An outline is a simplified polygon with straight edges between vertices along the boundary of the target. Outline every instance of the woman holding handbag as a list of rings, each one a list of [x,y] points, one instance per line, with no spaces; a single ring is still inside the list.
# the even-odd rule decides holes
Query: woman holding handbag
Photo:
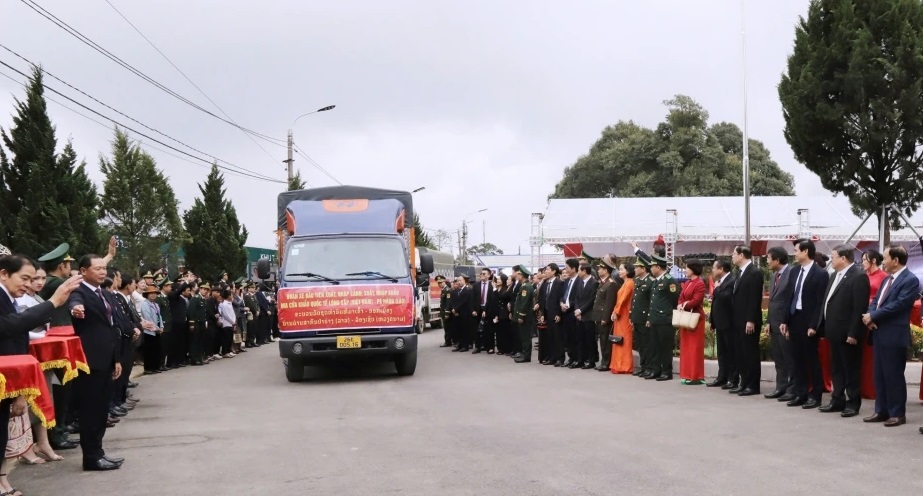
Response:
[[[632,335],[633,337],[633,326],[630,320],[630,309],[635,287],[634,279],[634,268],[623,262],[618,267],[618,276],[621,280],[622,284],[617,293],[615,306],[612,312],[611,318],[613,322],[612,336],[621,337],[621,342],[612,344],[610,371],[614,374],[630,374],[634,369]],[[607,264],[610,258],[607,256]]]
[[[704,384],[704,374],[705,316],[703,306],[706,290],[705,285],[701,278],[703,267],[702,261],[697,259],[688,259],[685,270],[688,281],[683,284],[677,309],[681,312],[678,316],[684,325],[680,327],[680,375],[683,384],[688,385]]]

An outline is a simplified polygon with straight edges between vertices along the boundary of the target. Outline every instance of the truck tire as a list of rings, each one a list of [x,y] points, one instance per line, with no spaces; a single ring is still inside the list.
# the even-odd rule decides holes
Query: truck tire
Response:
[[[395,356],[394,360],[396,369],[399,376],[410,376],[414,374],[417,362],[417,349],[411,352]]]
[[[296,358],[288,358],[286,365],[286,377],[289,382],[301,382],[304,378],[304,370],[305,364],[303,360]]]
[[[427,312],[423,311],[421,319],[417,321],[415,330],[416,334],[423,334],[429,316]]]

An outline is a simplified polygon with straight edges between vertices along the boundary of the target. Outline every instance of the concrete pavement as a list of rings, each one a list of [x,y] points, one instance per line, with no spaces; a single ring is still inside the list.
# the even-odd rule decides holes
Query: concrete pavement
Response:
[[[390,364],[370,364],[355,370],[310,369],[309,382],[294,384],[286,382],[276,346],[271,345],[203,367],[187,368],[141,379],[135,394],[143,400],[125,420],[106,434],[107,453],[128,459],[122,469],[107,473],[81,473],[79,450],[64,452],[66,461],[18,468],[10,478],[26,495],[302,495],[439,495],[768,494],[840,491],[849,494],[914,494],[923,489],[920,469],[923,438],[916,430],[923,420],[916,387],[911,389],[907,426],[892,428],[863,424],[861,419],[790,408],[761,396],[742,398],[717,390],[581,370],[564,370],[532,363],[516,364],[506,357],[454,353],[438,348],[442,332],[422,334],[417,375],[399,379]],[[867,402],[860,413],[869,415],[872,406]]]

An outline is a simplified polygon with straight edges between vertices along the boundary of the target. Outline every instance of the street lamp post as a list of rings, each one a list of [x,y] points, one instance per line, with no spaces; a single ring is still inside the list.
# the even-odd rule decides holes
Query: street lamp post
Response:
[[[287,139],[287,160],[284,161],[287,163],[287,172],[289,184],[293,178],[293,164],[294,160],[293,155],[293,128],[295,124],[299,119],[308,115],[331,110],[335,108],[335,105],[330,105],[313,111],[302,114],[295,118],[288,130]]]
[[[467,259],[467,239],[468,235],[467,230],[468,217],[480,213],[487,211],[487,208],[485,208],[477,211],[471,212],[465,215],[463,219],[461,234],[460,251],[460,260],[466,263]]]
[[[741,29],[743,61],[743,84],[744,112],[742,154],[742,169],[745,223],[745,245],[749,247],[751,240],[750,197],[750,181],[748,132],[747,91],[747,61],[746,40],[745,9],[744,1],[741,0]]]

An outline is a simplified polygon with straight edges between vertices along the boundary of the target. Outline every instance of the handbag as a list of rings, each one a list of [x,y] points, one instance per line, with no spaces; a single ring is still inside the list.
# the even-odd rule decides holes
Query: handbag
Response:
[[[697,327],[700,315],[699,313],[676,309],[674,308],[672,318],[672,326],[677,327],[690,329],[694,329]]]

